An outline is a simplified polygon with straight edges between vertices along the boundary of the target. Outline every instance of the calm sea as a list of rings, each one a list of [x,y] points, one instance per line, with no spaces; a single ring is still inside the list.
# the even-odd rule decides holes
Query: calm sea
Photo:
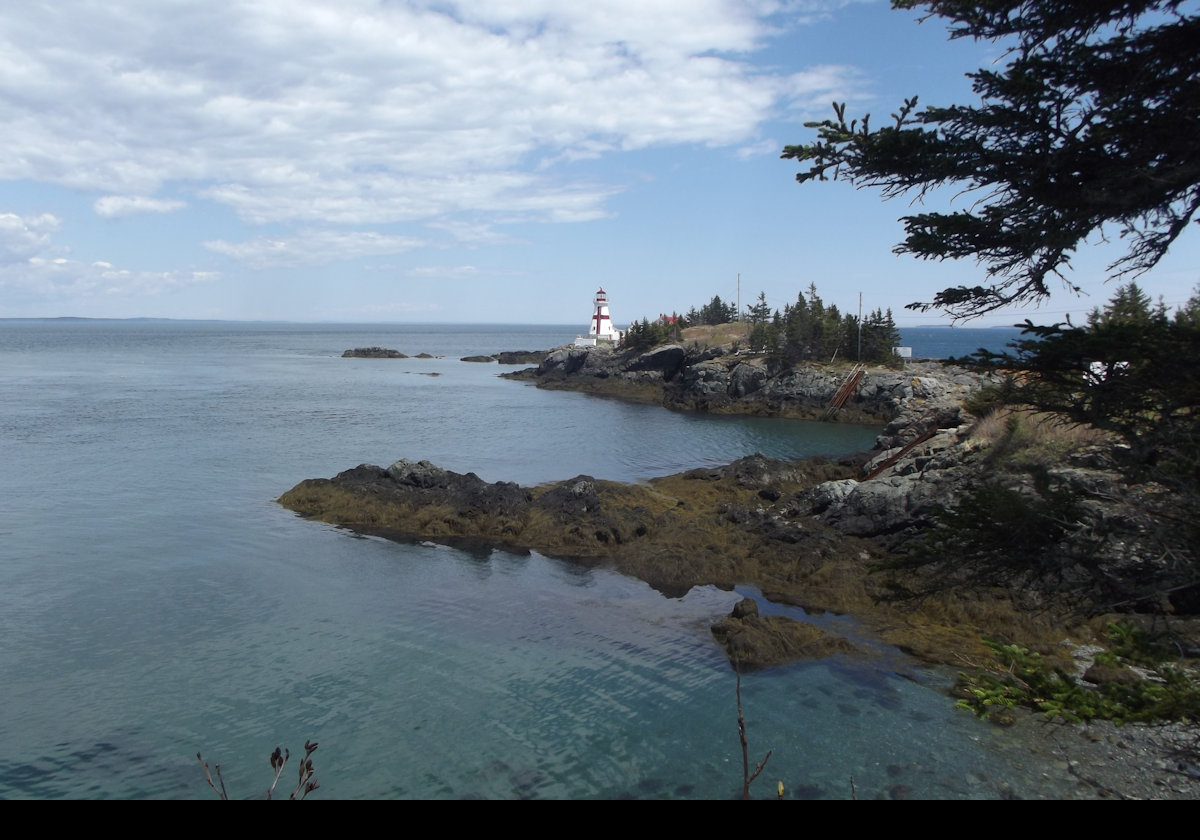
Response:
[[[303,325],[184,322],[0,321],[0,798],[212,798],[194,754],[221,765],[232,797],[260,798],[269,782],[268,754],[278,744],[299,751],[307,738],[322,743],[314,759],[323,798],[728,798],[740,791],[741,771],[733,675],[706,628],[745,593],[703,588],[673,600],[634,580],[541,557],[389,542],[298,519],[272,501],[298,481],[366,463],[425,458],[450,469],[529,484],[581,474],[631,481],[762,452],[779,458],[842,452],[871,446],[877,428],[689,415],[535,388],[497,378],[499,366],[460,362],[461,355],[546,348],[570,341],[578,327]],[[852,782],[859,797],[979,798],[1064,795],[1072,783],[1060,770],[1035,761],[1011,736],[952,709],[941,677],[881,648],[872,659],[801,664],[748,675],[742,691],[752,753],[774,751],[756,792],[767,797],[782,779],[790,797],[849,798]],[[343,349],[378,344],[440,359],[342,360]],[[853,620],[763,606],[854,633]]]
[[[912,347],[912,357],[934,359],[963,358],[980,349],[996,352],[1002,352],[1010,349],[1008,345],[1022,337],[1021,329],[1014,327],[969,328],[934,327],[908,327],[900,329],[901,345]]]

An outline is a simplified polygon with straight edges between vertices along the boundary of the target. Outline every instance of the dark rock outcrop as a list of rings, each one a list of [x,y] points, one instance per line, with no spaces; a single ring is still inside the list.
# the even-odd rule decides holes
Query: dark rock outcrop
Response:
[[[655,516],[642,500],[651,495],[643,488],[632,488],[583,476],[531,491],[509,482],[486,483],[473,473],[461,474],[440,468],[427,461],[400,459],[387,468],[364,464],[330,478],[303,481],[279,499],[281,504],[303,515],[390,536],[413,538],[457,538],[478,539],[509,547],[538,549],[564,557],[584,558],[602,556],[610,546],[645,537]]]
[[[466,362],[481,363],[497,362],[502,365],[520,365],[539,364],[550,351],[504,351],[491,355],[474,355],[463,357],[459,360]]]
[[[407,355],[396,350],[377,346],[367,347],[348,349],[342,355],[343,358],[375,358],[404,359],[409,358]]]
[[[422,504],[433,502],[449,505],[463,514],[491,516],[510,516],[515,514],[529,502],[529,495],[513,482],[486,483],[474,473],[460,474],[439,468],[427,461],[412,462],[401,458],[383,472],[392,483],[390,490],[398,496],[413,499]]]
[[[649,372],[658,374],[666,382],[670,382],[682,371],[686,356],[686,351],[682,346],[673,344],[659,347],[637,356],[623,364],[622,371],[628,373],[642,373]]]
[[[546,350],[536,351],[503,351],[495,354],[493,358],[501,365],[521,365],[538,364],[547,356],[550,351]]]

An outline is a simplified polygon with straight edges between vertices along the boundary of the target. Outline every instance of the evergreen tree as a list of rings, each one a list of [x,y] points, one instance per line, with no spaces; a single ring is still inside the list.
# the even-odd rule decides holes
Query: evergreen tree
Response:
[[[733,305],[723,302],[719,295],[714,295],[711,301],[700,310],[700,323],[707,325],[717,325],[733,321],[736,317],[736,309]]]
[[[766,300],[765,292],[761,291],[755,304],[747,307],[747,319],[751,325],[749,336],[750,347],[754,350],[769,351],[777,344],[771,322],[771,309]]]
[[[1165,305],[1161,303],[1156,306],[1152,305],[1149,296],[1134,282],[1118,287],[1112,299],[1103,309],[1095,308],[1088,316],[1088,324],[1092,327],[1100,327],[1119,324],[1148,327],[1165,321],[1167,317]]]
[[[782,318],[784,327],[783,342],[784,354],[791,360],[797,360],[807,358],[806,352],[809,346],[811,334],[809,327],[811,318],[804,295],[800,293],[795,304],[790,306],[785,306]]]
[[[1006,67],[969,73],[979,104],[918,109],[916,96],[905,101],[889,123],[874,129],[868,116],[846,122],[844,104],[835,106],[835,119],[807,125],[818,130],[818,141],[785,148],[782,156],[806,163],[798,182],[833,179],[880,188],[887,198],[913,193],[919,198],[944,185],[976,198],[955,213],[929,212],[903,217],[906,238],[895,249],[925,259],[975,258],[987,269],[987,284],[949,288],[911,309],[941,308],[958,317],[970,317],[1008,306],[1041,301],[1051,293],[1047,282],[1069,268],[1071,254],[1089,238],[1114,227],[1129,247],[1109,268],[1110,277],[1131,280],[1153,267],[1200,212],[1200,146],[1195,137],[1200,118],[1200,23],[1195,3],[1173,0],[891,0],[894,8],[928,7],[929,15],[949,20],[950,36],[999,41],[1010,48]]]
[[[771,316],[771,308],[766,300],[765,292],[760,292],[755,304],[751,305],[747,305],[747,319],[752,324],[762,324],[768,322]]]
[[[877,308],[867,318],[862,324],[861,353],[860,359],[865,362],[888,363],[895,359],[895,348],[899,345],[900,337],[890,307],[885,313]]]
[[[622,350],[637,352],[643,352],[652,348],[658,343],[656,332],[646,317],[639,322],[633,322],[626,331],[622,343]]]
[[[1199,286],[1193,295],[1186,304],[1177,311],[1175,315],[1175,322],[1178,327],[1183,328],[1200,328],[1200,288]]]
[[[1067,422],[1085,424],[1116,433],[1126,445],[1109,449],[1133,484],[1143,482],[1153,495],[1156,518],[1147,522],[1143,537],[1158,542],[1171,571],[1173,584],[1164,591],[1130,591],[1131,580],[1122,584],[1121,598],[1153,596],[1140,606],[1195,611],[1200,605],[1200,559],[1195,552],[1200,543],[1200,318],[1200,294],[1171,318],[1131,283],[1118,289],[1112,301],[1089,317],[1088,325],[1025,326],[1026,337],[1013,344],[1015,353],[993,354],[978,350],[973,360],[1018,373],[1010,394],[1013,402],[1056,414]],[[1046,517],[1046,511],[1054,510],[1054,496],[1075,504],[1081,496],[1069,481],[1053,490],[1045,479],[1038,491],[1046,508],[1035,515],[1046,524],[1057,522],[1072,530],[1084,528],[1105,539],[1104,519],[1074,515],[1066,508]],[[1060,551],[1056,543],[1033,555],[1037,564],[1029,565],[1016,532],[1008,538],[997,531],[996,549],[983,570],[994,573],[1014,564],[1040,573],[1058,563]],[[1082,555],[1074,561],[1085,567],[1089,560]],[[955,570],[962,566],[959,553],[953,559]],[[1146,579],[1161,580],[1154,571]]]

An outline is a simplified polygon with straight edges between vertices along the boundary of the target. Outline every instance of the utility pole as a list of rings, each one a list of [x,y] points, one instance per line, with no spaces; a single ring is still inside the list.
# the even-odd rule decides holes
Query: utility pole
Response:
[[[740,321],[742,320],[742,309],[740,301],[740,271],[737,275],[737,320]]]
[[[861,363],[861,349],[862,327],[862,292],[860,291],[858,295],[858,338],[857,342],[858,346],[857,359]]]

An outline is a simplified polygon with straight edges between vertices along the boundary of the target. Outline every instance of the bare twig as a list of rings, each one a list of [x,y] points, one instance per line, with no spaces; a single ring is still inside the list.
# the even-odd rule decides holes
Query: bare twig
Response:
[[[318,742],[306,741],[305,746],[305,755],[300,764],[297,788],[291,793],[290,800],[302,800],[310,793],[318,788],[319,784],[314,777],[313,763],[310,756],[319,746]]]
[[[210,773],[208,764],[202,758],[201,753],[197,752],[196,757],[204,769],[206,781],[218,796],[222,800],[228,801],[228,797],[223,779],[221,775],[220,764],[214,765],[218,780],[220,784],[220,790],[215,786]]]
[[[773,751],[768,751],[762,761],[758,763],[752,775],[749,770],[748,744],[740,690],[740,668],[735,660],[737,710],[738,727],[743,759],[743,800],[748,800],[750,796],[749,791],[751,783],[759,776],[766,765]]]
[[[265,797],[270,800],[287,761],[290,757],[290,751],[285,749],[281,751],[279,747],[276,748],[270,757],[270,762],[271,766],[274,771],[274,777]]]
[[[305,741],[305,756],[300,762],[297,786],[288,799],[304,799],[307,795],[320,787],[316,779],[311,755],[319,747],[316,741]],[[290,751],[276,747],[269,759],[274,775],[273,779],[266,793],[266,799],[271,799],[290,755]],[[213,766],[219,787],[214,782],[207,763],[203,759],[201,754],[197,752],[196,756],[204,771],[206,782],[221,800],[229,800],[219,763]]]

